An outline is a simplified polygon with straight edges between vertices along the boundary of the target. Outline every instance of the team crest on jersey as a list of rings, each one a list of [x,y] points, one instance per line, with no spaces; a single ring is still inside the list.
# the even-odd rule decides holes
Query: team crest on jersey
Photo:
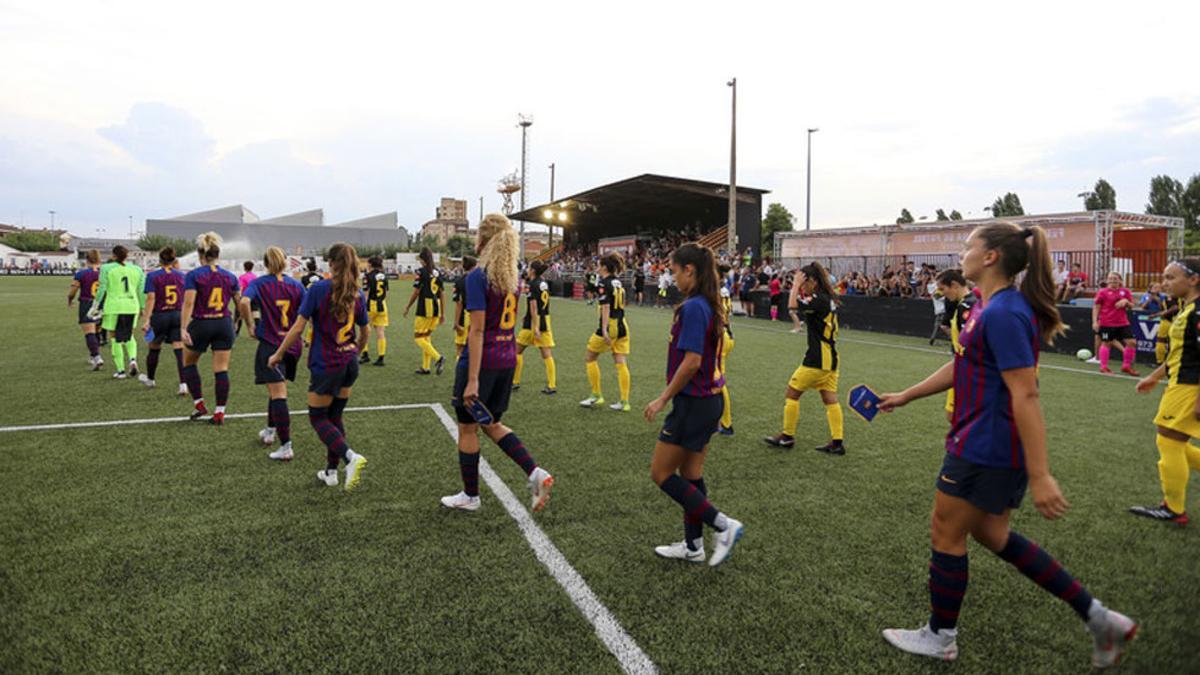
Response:
[[[618,280],[613,278],[612,282],[612,286],[617,289],[622,288],[622,283]]]

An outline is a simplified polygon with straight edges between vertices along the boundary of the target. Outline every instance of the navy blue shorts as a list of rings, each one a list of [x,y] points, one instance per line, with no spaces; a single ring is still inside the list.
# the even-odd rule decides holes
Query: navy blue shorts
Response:
[[[672,401],[672,409],[665,419],[658,438],[662,442],[678,445],[692,452],[701,452],[708,445],[712,435],[716,430],[724,410],[724,401],[721,395],[699,397],[677,394]]]
[[[93,300],[81,300],[78,306],[78,323],[81,324],[93,323],[91,324],[99,323],[100,319],[90,319],[87,314],[91,309],[93,304]]]
[[[211,347],[214,351],[226,351],[232,349],[234,338],[233,324],[230,318],[202,319],[193,319],[187,328],[193,344],[188,348],[193,351],[203,353]]]
[[[1019,508],[1027,487],[1027,475],[1024,469],[979,465],[952,454],[947,453],[937,481],[937,489],[945,494],[963,499],[985,512],[997,515],[1003,514],[1006,510]]]
[[[508,408],[511,392],[514,369],[480,369],[479,378],[478,398],[492,414],[495,423],[499,423],[503,414]],[[464,358],[457,363],[452,402],[458,421],[463,424],[475,424],[475,420],[467,409],[461,405],[461,399],[468,380],[468,360]]]
[[[151,315],[150,320],[150,325],[154,335],[154,342],[161,343],[165,342],[170,343],[179,342],[181,338],[180,334],[181,318],[179,310],[170,312],[157,312]]]
[[[278,383],[286,381],[294,381],[297,371],[298,357],[290,353],[285,353],[279,364],[273,368],[268,365],[269,359],[276,350],[278,346],[259,340],[255,357],[255,384],[259,385],[273,383]]]
[[[359,373],[358,358],[353,358],[344,366],[340,368],[328,369],[321,371],[310,371],[311,377],[308,391],[320,395],[336,396],[341,389],[352,387],[356,381]]]

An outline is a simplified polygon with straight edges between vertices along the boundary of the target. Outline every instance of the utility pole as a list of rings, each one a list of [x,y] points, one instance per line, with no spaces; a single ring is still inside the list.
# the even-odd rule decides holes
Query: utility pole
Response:
[[[50,222],[50,229],[53,230],[55,222],[54,219],[56,212],[55,210],[49,210]]]
[[[554,201],[555,183],[555,163],[551,163],[549,166],[550,172],[550,202],[552,205]],[[553,245],[553,225],[552,223],[548,225],[548,239],[547,248],[551,248]]]
[[[481,195],[479,198],[479,202],[480,208],[479,207],[480,214],[479,218],[480,224],[484,216],[484,196]]]
[[[521,158],[520,189],[520,209],[523,213],[526,207],[526,200],[527,184],[526,180],[527,168],[527,130],[533,123],[533,117],[529,115],[518,114],[518,118],[522,133]],[[520,226],[520,258],[524,260],[525,250],[525,242],[524,237],[525,227],[525,223],[522,219]]]
[[[807,147],[806,192],[806,231],[809,231],[811,227],[811,156],[812,134],[820,130],[816,128],[808,128],[807,138],[808,142]]]
[[[736,214],[736,88],[736,77],[728,81],[726,85],[732,88],[731,107],[730,167],[730,174],[728,202],[727,235],[727,242],[726,246],[727,252],[731,259],[735,259],[737,255]]]

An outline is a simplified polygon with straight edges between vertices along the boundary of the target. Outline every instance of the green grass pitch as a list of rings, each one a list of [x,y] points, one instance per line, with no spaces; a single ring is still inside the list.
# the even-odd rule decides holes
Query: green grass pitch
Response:
[[[352,494],[315,486],[325,453],[304,415],[293,416],[295,461],[273,465],[256,439],[266,417],[229,420],[223,428],[183,422],[101,428],[0,433],[6,478],[0,503],[0,672],[97,671],[293,671],[618,672],[618,664],[535,555],[499,501],[484,487],[481,512],[447,513],[436,500],[460,489],[454,444],[433,412],[425,409],[347,413],[348,441],[371,460],[361,488]],[[867,424],[847,413],[845,458],[813,452],[828,436],[818,397],[804,395],[796,450],[769,449],[759,437],[779,431],[785,382],[803,354],[803,338],[761,321],[735,320],[737,343],[728,363],[736,436],[714,438],[706,476],[715,505],[747,523],[746,535],[730,562],[716,570],[656,560],[651,547],[681,538],[681,510],[649,481],[649,459],[658,428],[642,420],[639,409],[663,387],[669,313],[631,308],[634,413],[580,409],[587,388],[582,356],[596,313],[581,303],[557,300],[553,302],[560,394],[543,396],[544,371],[535,351],[527,351],[524,382],[505,418],[557,480],[553,501],[535,520],[623,627],[663,672],[943,672],[944,665],[896,652],[879,635],[884,627],[918,627],[927,617],[928,516],[946,428],[940,396]],[[1197,668],[1200,534],[1129,517],[1126,507],[1159,500],[1152,418],[1158,396],[1136,396],[1131,379],[1044,368],[1041,384],[1054,472],[1073,507],[1063,521],[1044,522],[1027,499],[1013,526],[1048,549],[1102,601],[1140,620],[1143,632],[1123,668],[1133,673],[1183,672]],[[64,307],[68,279],[0,279],[0,426],[185,415],[190,403],[176,397],[173,357],[164,358],[156,390],[88,371],[74,310]],[[972,545],[972,576],[959,627],[959,672],[1085,672],[1091,640],[1071,610],[980,547]],[[883,392],[917,381],[948,358],[917,340],[843,330],[841,392],[862,381]],[[416,377],[419,356],[394,296],[387,368],[364,368],[350,406],[448,402],[452,375]],[[252,384],[253,343],[242,338],[234,349],[229,413],[265,412],[265,390]],[[519,468],[486,442],[483,454],[519,497],[526,495]],[[611,359],[601,357],[606,398],[617,394]],[[289,396],[292,410],[304,408],[304,370]],[[445,326],[434,335],[437,348],[452,356],[452,332]],[[1075,359],[1047,354],[1043,364],[1079,369]],[[210,401],[213,384],[206,357],[200,364]]]

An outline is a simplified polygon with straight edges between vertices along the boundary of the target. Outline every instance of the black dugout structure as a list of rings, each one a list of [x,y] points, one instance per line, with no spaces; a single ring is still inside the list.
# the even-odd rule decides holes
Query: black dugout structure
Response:
[[[643,174],[587,190],[553,202],[531,207],[510,216],[511,220],[563,228],[564,241],[569,245],[610,237],[677,230],[687,227],[698,227],[703,234],[727,224],[729,185],[654,174]],[[762,197],[770,191],[751,187],[737,186],[736,193],[737,238],[740,251],[750,247],[757,257],[761,243]]]

